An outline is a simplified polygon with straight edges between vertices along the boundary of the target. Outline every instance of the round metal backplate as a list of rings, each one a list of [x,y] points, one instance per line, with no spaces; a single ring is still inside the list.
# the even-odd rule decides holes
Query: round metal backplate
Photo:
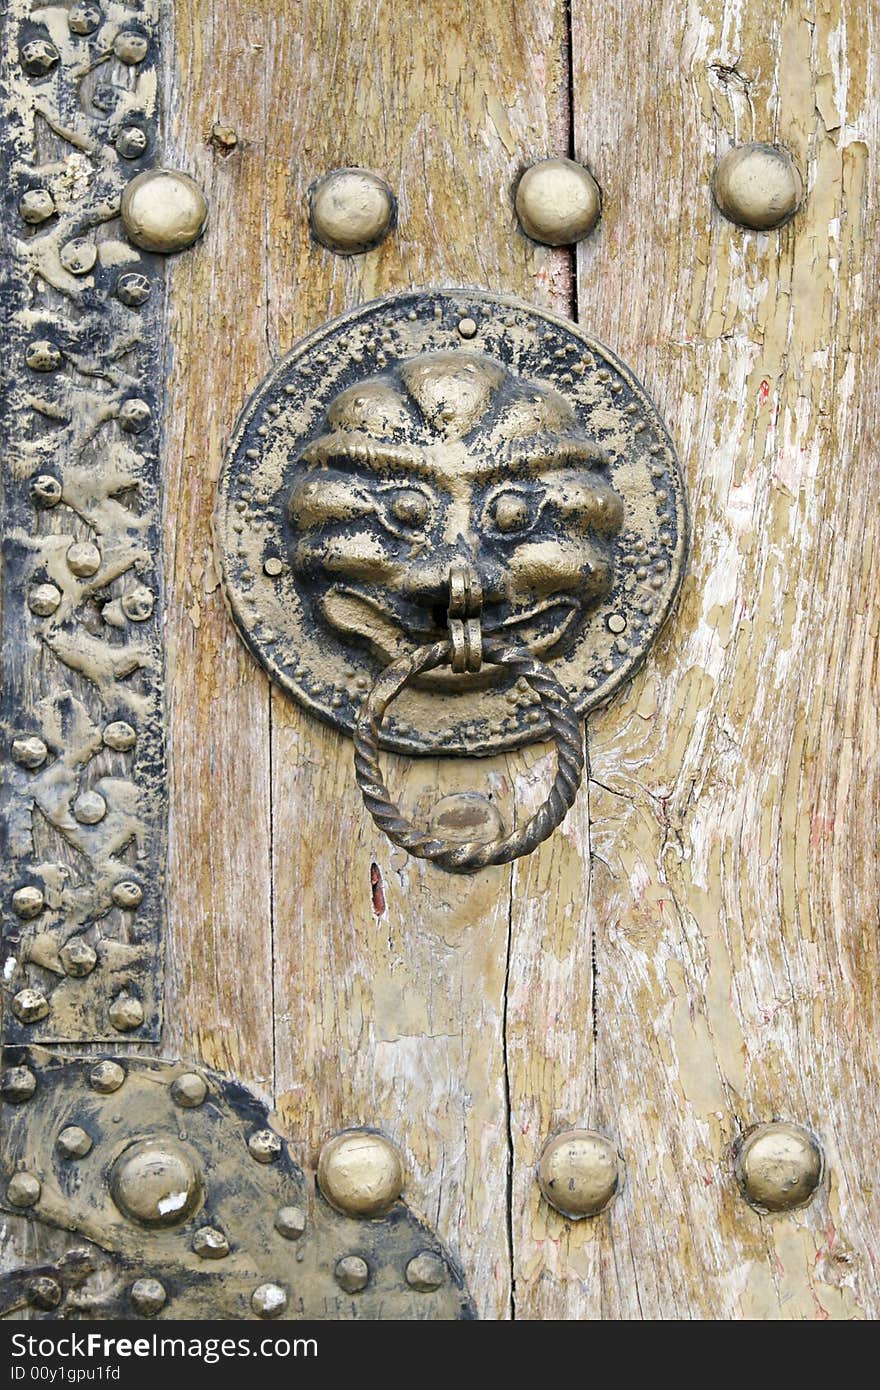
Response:
[[[251,399],[238,424],[219,483],[216,534],[227,600],[243,639],[274,681],[308,709],[350,735],[364,694],[390,659],[444,634],[449,563],[467,563],[482,581],[482,630],[525,648],[550,665],[581,715],[605,701],[637,668],[672,608],[688,550],[684,481],[669,434],[645,390],[616,356],[567,320],[514,299],[475,290],[433,289],[406,293],[364,305],[320,327],[279,363]],[[396,700],[383,729],[383,746],[399,752],[486,755],[543,739],[550,733],[532,690],[495,667],[473,677],[440,672]]]

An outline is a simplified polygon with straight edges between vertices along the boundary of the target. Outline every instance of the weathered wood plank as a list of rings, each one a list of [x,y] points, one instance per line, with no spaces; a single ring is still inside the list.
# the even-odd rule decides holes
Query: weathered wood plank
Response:
[[[517,1295],[521,1315],[692,1318],[847,1318],[877,1315],[876,1192],[869,1180],[876,1144],[878,878],[868,845],[877,817],[877,591],[869,576],[876,543],[876,199],[865,164],[876,143],[876,75],[868,72],[870,7],[712,3],[633,7],[580,2],[574,6],[574,84],[577,149],[604,189],[603,222],[578,255],[581,319],[639,371],[670,423],[691,478],[695,550],[680,609],[648,666],[625,696],[591,723],[591,924],[596,946],[596,1113],[627,1155],[628,1189],[594,1231],[587,1223],[547,1240],[541,1213],[516,1231]],[[731,1173],[730,1142],[747,1126],[778,1116],[807,1124],[822,1138],[831,1184],[806,1210],[787,1216],[759,1217],[738,1197]],[[806,208],[787,229],[759,235],[726,224],[710,202],[711,169],[730,142],[775,139],[791,149],[808,178]],[[558,1061],[514,1107],[513,1128],[546,1089],[564,1094]],[[566,1015],[582,996],[579,980],[557,1008]],[[590,1285],[596,1243],[600,1289]]]

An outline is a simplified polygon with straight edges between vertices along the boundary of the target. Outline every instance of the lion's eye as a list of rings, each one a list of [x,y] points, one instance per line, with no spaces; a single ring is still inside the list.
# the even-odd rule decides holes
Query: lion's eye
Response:
[[[530,512],[526,498],[518,492],[508,492],[502,494],[495,499],[493,510],[494,514],[494,523],[499,532],[506,534],[513,533],[523,530],[530,522]]]
[[[405,526],[414,528],[424,524],[428,516],[428,501],[420,491],[410,488],[401,488],[393,493],[389,502],[390,513],[397,522]]]

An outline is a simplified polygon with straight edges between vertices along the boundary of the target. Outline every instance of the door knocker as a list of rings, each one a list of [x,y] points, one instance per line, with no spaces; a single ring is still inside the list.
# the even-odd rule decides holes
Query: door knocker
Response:
[[[468,871],[526,855],[558,825],[573,802],[584,767],[580,721],[636,671],[672,607],[686,561],[687,521],[683,475],[656,407],[626,367],[572,323],[521,302],[480,291],[426,290],[375,301],[322,326],[279,363],[245,408],[220,479],[216,531],[227,599],[240,634],[271,677],[297,701],[355,739],[357,777],[372,815],[393,842],[452,871]],[[558,772],[547,800],[524,828],[486,843],[449,844],[409,825],[391,801],[378,766],[379,747],[402,753],[485,756],[554,737]]]

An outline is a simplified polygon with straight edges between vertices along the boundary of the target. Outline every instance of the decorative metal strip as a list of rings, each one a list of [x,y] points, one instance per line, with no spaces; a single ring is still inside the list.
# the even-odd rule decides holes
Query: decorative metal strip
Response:
[[[390,1140],[370,1130],[346,1131],[324,1144],[315,1174],[304,1172],[270,1123],[265,1105],[243,1086],[210,1071],[150,1058],[59,1058],[43,1049],[11,1050],[0,1083],[5,1144],[0,1161],[0,1211],[72,1233],[67,1251],[56,1262],[14,1272],[0,1284],[0,1315],[26,1307],[64,1318],[216,1318],[469,1320],[476,1316],[460,1270],[434,1233],[399,1197],[404,1183],[403,1162]]]
[[[2,63],[5,142],[2,200],[6,236],[1,293],[9,329],[4,352],[4,464],[2,775],[2,874],[4,1016],[6,1040],[158,1039],[160,1028],[165,775],[162,721],[159,422],[162,334],[163,261],[134,247],[119,221],[122,193],[134,176],[156,163],[158,0],[32,7],[28,0],[9,0]]]

